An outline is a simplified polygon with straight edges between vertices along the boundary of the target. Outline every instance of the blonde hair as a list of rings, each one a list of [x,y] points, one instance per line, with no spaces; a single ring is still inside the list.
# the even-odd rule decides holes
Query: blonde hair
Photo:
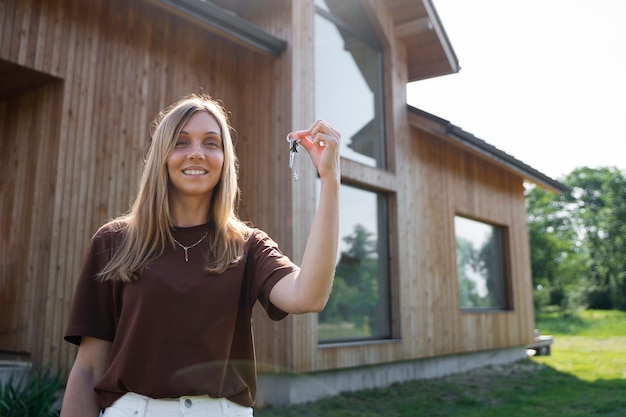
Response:
[[[152,125],[152,137],[139,186],[139,190],[129,213],[114,220],[126,226],[126,232],[122,241],[105,267],[99,274],[102,279],[129,282],[136,279],[140,271],[149,265],[164,252],[168,245],[175,245],[172,233],[173,226],[169,206],[167,161],[173,151],[177,139],[183,127],[193,114],[199,111],[205,111],[214,117],[220,127],[223,145],[224,159],[220,180],[213,190],[208,214],[209,226],[207,233],[208,251],[205,255],[205,268],[208,273],[221,273],[239,261],[243,254],[243,244],[250,232],[250,228],[237,217],[235,209],[239,195],[238,180],[238,163],[231,135],[231,129],[226,111],[220,102],[207,95],[190,94],[160,112]]]

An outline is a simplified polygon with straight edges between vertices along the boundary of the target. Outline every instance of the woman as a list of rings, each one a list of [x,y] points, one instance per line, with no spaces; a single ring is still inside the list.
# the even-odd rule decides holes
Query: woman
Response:
[[[157,118],[137,197],[129,213],[102,226],[92,238],[83,263],[65,335],[66,340],[80,346],[68,380],[61,417],[95,417],[103,409],[103,416],[182,416],[202,410],[203,416],[251,416],[256,390],[256,377],[251,326],[252,306],[258,300],[273,320],[280,320],[287,315],[321,311],[327,302],[333,279],[338,239],[339,133],[322,120],[317,120],[307,129],[290,134],[308,153],[321,179],[321,194],[300,268],[293,264],[264,232],[247,226],[237,218],[234,209],[238,191],[237,163],[226,113],[218,102],[207,96],[191,95],[166,108]]]

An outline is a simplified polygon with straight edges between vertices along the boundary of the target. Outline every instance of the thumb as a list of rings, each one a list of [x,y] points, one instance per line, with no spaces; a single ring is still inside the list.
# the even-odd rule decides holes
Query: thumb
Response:
[[[291,133],[291,135],[292,139],[297,140],[299,145],[301,145],[308,151],[309,151],[314,148],[314,145],[310,138],[310,131],[308,130],[301,130],[299,131],[295,131]]]

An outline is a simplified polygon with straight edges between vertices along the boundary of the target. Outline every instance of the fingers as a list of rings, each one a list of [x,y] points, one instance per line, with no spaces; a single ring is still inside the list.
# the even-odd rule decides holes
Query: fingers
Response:
[[[287,137],[287,141],[294,140],[305,149],[322,180],[329,179],[340,181],[341,176],[340,163],[340,146],[341,136],[339,132],[322,119],[318,119],[306,130],[302,130],[291,132]]]
[[[306,130],[295,131],[291,134],[294,139],[298,139],[300,144],[308,150],[314,147],[337,146],[341,140],[341,136],[339,132],[322,119],[318,119]]]
[[[312,142],[321,146],[334,145],[338,145],[341,137],[340,133],[322,119],[317,119],[313,124],[310,129],[311,130]]]

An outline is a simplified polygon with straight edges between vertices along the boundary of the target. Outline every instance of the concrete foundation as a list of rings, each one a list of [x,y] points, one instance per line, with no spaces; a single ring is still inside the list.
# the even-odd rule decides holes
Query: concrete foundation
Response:
[[[28,377],[28,374],[32,367],[32,365],[30,362],[10,360],[0,360],[0,385],[4,385],[10,381],[16,382],[17,381],[21,381]]]
[[[422,359],[413,361],[387,363],[373,366],[343,369],[323,372],[304,374],[258,374],[257,406],[279,406],[309,402],[336,395],[340,393],[380,387],[385,387],[395,383],[421,379],[436,378],[485,366],[511,363],[527,358],[526,347],[515,348],[478,352]]]

